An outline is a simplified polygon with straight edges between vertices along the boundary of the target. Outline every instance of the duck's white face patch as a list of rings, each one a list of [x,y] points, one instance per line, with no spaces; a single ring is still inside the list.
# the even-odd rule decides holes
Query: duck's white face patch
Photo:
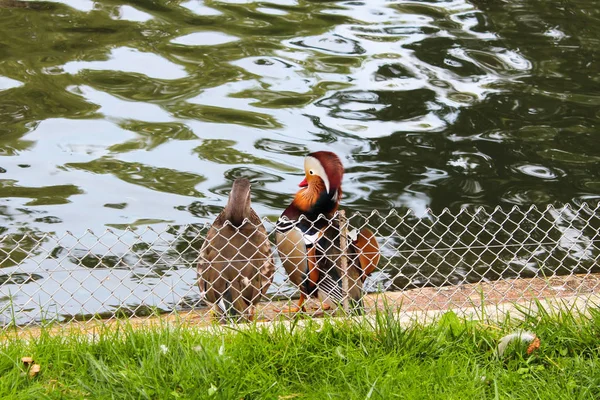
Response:
[[[324,168],[320,162],[315,158],[311,156],[307,156],[304,163],[305,171],[306,176],[315,175],[319,177],[323,180],[325,186],[328,194],[330,190],[330,183],[327,175]]]

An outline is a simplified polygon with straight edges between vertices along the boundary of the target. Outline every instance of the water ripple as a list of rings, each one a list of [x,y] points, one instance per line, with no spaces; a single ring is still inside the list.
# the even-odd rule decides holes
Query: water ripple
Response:
[[[237,37],[218,32],[194,32],[177,38],[171,41],[171,43],[176,44],[188,46],[212,46],[229,43],[240,39]]]
[[[152,78],[161,79],[180,79],[186,77],[187,75],[182,67],[167,60],[154,53],[143,52],[129,47],[119,47],[111,51],[106,61],[73,61],[68,63],[63,66],[64,71],[71,74],[77,74],[83,70],[118,71],[142,74]]]

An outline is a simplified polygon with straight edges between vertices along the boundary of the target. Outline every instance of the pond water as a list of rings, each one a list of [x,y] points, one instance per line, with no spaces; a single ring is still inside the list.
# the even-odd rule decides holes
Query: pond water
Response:
[[[596,202],[600,196],[600,56],[600,11],[595,1],[548,2],[543,0],[343,1],[266,0],[108,1],[75,0],[35,1],[0,0],[0,216],[5,235],[101,231],[108,227],[185,225],[210,222],[225,203],[232,180],[243,175],[253,181],[253,206],[261,216],[275,218],[289,202],[302,176],[302,159],[309,151],[332,150],[341,156],[346,168],[343,204],[347,210],[364,212],[409,207],[421,215],[428,207],[436,211],[470,205],[505,206]]]

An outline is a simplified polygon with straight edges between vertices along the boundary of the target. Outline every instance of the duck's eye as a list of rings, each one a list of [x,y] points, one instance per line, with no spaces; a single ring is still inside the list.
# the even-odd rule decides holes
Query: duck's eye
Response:
[[[309,174],[312,175],[314,174],[314,171],[310,170],[309,169]]]

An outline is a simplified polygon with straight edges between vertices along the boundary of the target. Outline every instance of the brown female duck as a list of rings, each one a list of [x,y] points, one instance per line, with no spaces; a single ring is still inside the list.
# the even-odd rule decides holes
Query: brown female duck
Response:
[[[260,219],[251,207],[250,182],[244,178],[236,180],[233,184],[227,205],[217,217],[208,232],[204,243],[200,251],[200,260],[198,267],[200,291],[204,293],[206,301],[212,304],[222,323],[226,315],[233,318],[250,320],[254,318],[255,305],[266,292],[272,281],[275,268],[267,233]]]

